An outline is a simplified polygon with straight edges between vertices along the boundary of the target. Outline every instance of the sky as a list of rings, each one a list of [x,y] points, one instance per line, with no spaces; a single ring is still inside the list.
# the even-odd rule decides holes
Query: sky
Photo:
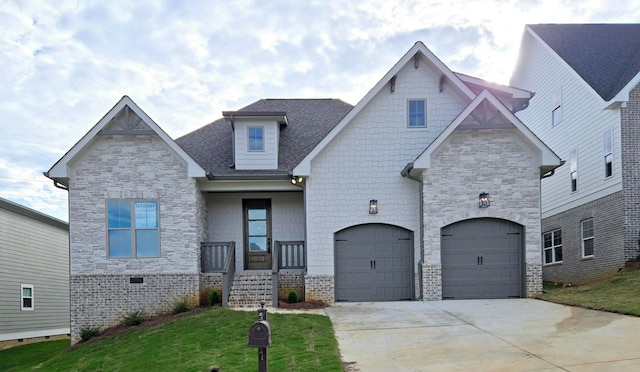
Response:
[[[506,85],[517,61],[519,44],[526,24],[543,23],[637,23],[640,19],[640,1],[631,0],[598,0],[464,0],[378,1],[254,0],[80,1],[0,0],[0,196],[64,221],[68,221],[67,192],[57,188],[42,173],[47,171],[126,94],[174,139],[220,118],[221,112],[237,110],[261,98],[338,98],[355,105],[417,41],[421,41],[452,70]]]

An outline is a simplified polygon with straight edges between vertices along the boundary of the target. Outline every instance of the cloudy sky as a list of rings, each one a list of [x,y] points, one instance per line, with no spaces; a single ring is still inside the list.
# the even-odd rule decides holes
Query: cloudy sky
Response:
[[[176,138],[218,118],[223,110],[236,110],[260,98],[337,98],[356,104],[416,41],[421,40],[452,70],[507,85],[514,67],[524,26],[531,23],[632,23],[640,20],[640,1],[631,0],[592,0],[507,0],[335,1],[297,0],[119,1],[63,1],[0,0],[0,196],[63,220],[68,220],[67,194],[42,175],[68,150],[124,95],[128,95],[170,135]]]

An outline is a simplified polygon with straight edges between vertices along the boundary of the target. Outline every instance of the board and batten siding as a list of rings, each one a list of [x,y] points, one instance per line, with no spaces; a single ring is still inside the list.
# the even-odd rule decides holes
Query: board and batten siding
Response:
[[[64,222],[0,199],[0,341],[68,334],[70,325],[69,310],[69,242],[68,225]],[[21,310],[21,284],[33,285],[34,310]]]
[[[235,122],[234,140],[235,156],[235,168],[239,170],[278,169],[278,154],[279,132],[280,128],[279,124],[274,121],[256,120],[242,120],[240,119]],[[248,151],[248,127],[260,127],[264,128],[264,151]]]
[[[609,110],[605,108],[605,102],[573,70],[545,45],[527,34],[524,39],[520,63],[511,80],[511,86],[535,92],[528,108],[517,113],[518,117],[559,156],[566,161],[565,165],[557,169],[554,176],[542,180],[542,217],[545,218],[622,190],[620,138],[620,113],[618,109]],[[613,134],[613,176],[606,178],[605,174],[603,137],[605,131],[611,129]],[[577,192],[571,192],[569,155],[575,148],[578,153],[578,188]],[[552,126],[553,95],[561,91],[561,104],[564,119],[557,124]]]

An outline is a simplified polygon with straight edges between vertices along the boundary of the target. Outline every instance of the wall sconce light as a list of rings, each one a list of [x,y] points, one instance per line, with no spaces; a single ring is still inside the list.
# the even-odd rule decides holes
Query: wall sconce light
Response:
[[[490,206],[490,194],[485,192],[479,194],[478,205],[479,208],[486,208]]]
[[[378,201],[374,199],[371,199],[369,202],[369,214],[377,214],[378,212]]]
[[[300,184],[302,183],[304,179],[303,178],[302,176],[291,176],[290,179],[291,184],[295,185]]]

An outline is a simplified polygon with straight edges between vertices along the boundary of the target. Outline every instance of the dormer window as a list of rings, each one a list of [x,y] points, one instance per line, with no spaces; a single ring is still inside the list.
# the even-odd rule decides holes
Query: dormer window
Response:
[[[248,127],[248,151],[265,151],[264,140],[264,127]]]

